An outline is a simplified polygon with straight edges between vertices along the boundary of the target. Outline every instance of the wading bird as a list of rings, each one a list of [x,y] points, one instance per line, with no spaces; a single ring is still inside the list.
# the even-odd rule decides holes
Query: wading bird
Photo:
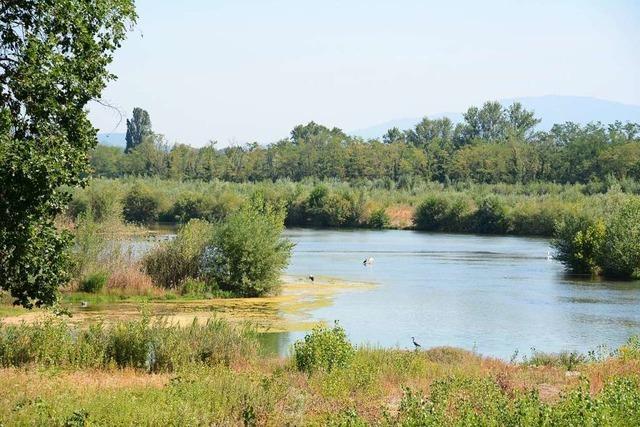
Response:
[[[363,264],[364,266],[371,265],[372,265],[374,261],[374,257],[364,258]]]
[[[416,350],[419,350],[417,349],[421,348],[421,345],[420,344],[416,342],[414,337],[411,337],[412,339],[413,344]]]
[[[312,283],[313,282],[314,282],[315,279],[313,275],[309,275],[308,277]]]

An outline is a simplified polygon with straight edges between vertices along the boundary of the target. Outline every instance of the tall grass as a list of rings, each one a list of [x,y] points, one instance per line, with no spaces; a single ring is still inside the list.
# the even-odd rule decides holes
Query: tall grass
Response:
[[[6,425],[86,423],[100,425],[378,425],[382,426],[477,425],[521,426],[526,425],[637,425],[640,420],[639,340],[633,339],[620,349],[619,354],[595,362],[574,356],[550,356],[537,353],[524,364],[510,364],[454,348],[437,348],[424,351],[367,348],[349,349],[345,363],[333,363],[330,352],[345,347],[341,333],[305,341],[307,355],[315,353],[320,357],[305,360],[314,362],[317,369],[300,371],[294,360],[264,358],[256,354],[256,342],[251,330],[237,329],[220,320],[180,327],[143,319],[137,321],[100,324],[81,329],[55,318],[31,325],[0,326],[0,417]],[[566,376],[567,368],[579,371],[579,376]]]
[[[185,366],[222,364],[228,366],[233,363],[247,360],[256,354],[255,336],[249,328],[233,327],[224,321],[212,319],[203,324],[194,322],[187,328],[169,324],[161,319],[153,321],[145,315],[139,320],[124,321],[111,324],[96,323],[84,329],[76,327],[61,319],[49,318],[33,324],[5,325],[0,324],[0,366],[15,367],[32,364],[80,369],[85,368],[107,368],[111,367],[143,369],[152,372],[171,372]]]

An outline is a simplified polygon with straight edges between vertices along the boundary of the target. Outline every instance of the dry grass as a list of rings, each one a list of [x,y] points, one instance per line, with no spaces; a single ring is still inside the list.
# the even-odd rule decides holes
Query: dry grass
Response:
[[[389,206],[386,210],[387,215],[389,216],[391,228],[395,228],[402,229],[409,228],[413,226],[413,220],[415,209],[414,207],[409,205],[403,204]]]
[[[104,292],[109,295],[130,296],[137,296],[160,297],[166,294],[165,290],[155,286],[151,278],[140,269],[138,265],[127,264],[117,268],[110,273]]]

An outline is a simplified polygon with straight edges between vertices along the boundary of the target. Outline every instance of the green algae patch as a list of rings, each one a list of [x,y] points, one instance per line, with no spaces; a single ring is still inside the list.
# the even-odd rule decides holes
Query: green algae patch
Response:
[[[294,276],[283,276],[281,292],[277,295],[255,298],[221,298],[201,300],[159,300],[146,302],[132,301],[111,302],[91,304],[83,308],[80,303],[65,304],[71,315],[71,322],[81,324],[103,321],[110,322],[140,317],[144,311],[152,316],[165,318],[168,322],[187,325],[195,320],[202,322],[214,317],[237,323],[249,323],[259,332],[278,332],[307,331],[319,322],[312,317],[312,311],[332,305],[334,297],[338,294],[348,292],[360,292],[372,289],[375,285],[371,283],[361,282],[349,282],[329,277],[316,277],[314,283],[306,278]],[[5,323],[32,322],[42,316],[42,312],[10,313],[1,320]]]

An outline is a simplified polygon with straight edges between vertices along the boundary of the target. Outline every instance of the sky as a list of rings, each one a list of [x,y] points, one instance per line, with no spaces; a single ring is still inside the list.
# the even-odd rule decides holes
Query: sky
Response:
[[[125,120],[137,105],[151,114],[154,131],[166,135],[169,141],[201,146],[213,139],[222,146],[250,142],[270,143],[287,136],[294,125],[313,121],[347,130],[358,129],[394,119],[461,110],[488,100],[528,96],[559,95],[587,96],[640,105],[640,0],[438,0],[315,0],[137,0],[138,20],[109,68],[119,79],[109,83],[102,96],[111,109],[94,103],[90,107],[90,118],[101,133],[125,132]]]

